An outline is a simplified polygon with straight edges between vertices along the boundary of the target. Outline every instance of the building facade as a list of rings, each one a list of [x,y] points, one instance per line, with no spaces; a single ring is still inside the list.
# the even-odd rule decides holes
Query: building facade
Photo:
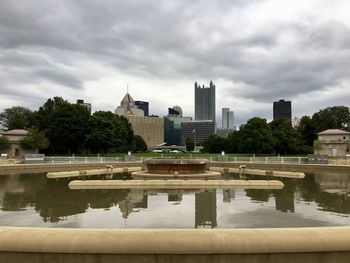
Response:
[[[229,110],[231,109],[229,108],[222,108],[222,128],[225,129],[234,129],[234,112]]]
[[[164,143],[164,118],[137,116],[127,115],[126,117],[129,121],[130,122],[135,135],[138,135],[142,137],[145,141],[148,147],[153,147],[158,146]]]
[[[314,154],[321,155],[326,155],[335,157],[340,156],[345,156],[349,153],[350,139],[350,132],[345,131],[337,129],[330,129],[318,133],[318,139],[314,144]]]
[[[181,145],[181,123],[184,122],[188,122],[192,120],[192,118],[190,117],[185,117],[169,116],[164,118],[164,139],[168,146],[169,145]]]
[[[273,103],[273,120],[282,119],[287,119],[292,120],[292,112],[291,101],[286,101],[282,99]]]
[[[197,121],[206,120],[210,120],[214,122],[215,124],[216,118],[215,91],[216,87],[212,81],[210,81],[210,83],[209,87],[201,86],[200,86],[196,81],[194,85],[195,93],[195,120]]]
[[[15,129],[13,130],[5,131],[0,134],[0,136],[7,137],[10,143],[10,148],[5,150],[0,151],[1,154],[5,154],[9,157],[22,157],[26,154],[31,154],[36,152],[36,150],[26,150],[21,147],[20,144],[21,139],[22,139],[28,135],[28,131],[21,129]]]
[[[85,100],[79,99],[78,99],[76,104],[80,105],[84,107],[89,111],[89,112],[91,116],[91,103],[87,103],[83,101]]]
[[[115,111],[115,114],[122,116],[144,116],[144,111],[136,106],[134,101],[130,94],[128,92],[124,97],[120,104],[121,105],[117,107]]]
[[[144,116],[149,116],[149,102],[141,101],[135,101],[134,104],[135,102],[135,107],[136,105],[139,109],[143,110],[144,114]]]
[[[199,145],[210,135],[215,133],[215,128],[216,126],[214,121],[191,121],[189,122],[182,122],[181,125],[181,145],[185,145],[186,139],[189,138],[195,141],[195,145]]]

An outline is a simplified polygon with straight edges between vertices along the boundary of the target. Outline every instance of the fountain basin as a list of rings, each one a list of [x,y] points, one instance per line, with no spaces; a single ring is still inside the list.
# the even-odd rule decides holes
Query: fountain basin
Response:
[[[208,159],[200,159],[178,158],[155,158],[151,159],[146,159],[144,162],[146,166],[148,173],[157,174],[173,174],[176,172],[179,174],[195,174],[204,173],[206,169],[208,163]]]

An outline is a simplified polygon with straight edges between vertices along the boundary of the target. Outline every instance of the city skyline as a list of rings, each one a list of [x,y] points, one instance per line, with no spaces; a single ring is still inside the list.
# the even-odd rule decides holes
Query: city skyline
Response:
[[[92,104],[92,112],[99,110],[114,110],[126,92],[126,85],[130,84],[130,92],[135,99],[150,102],[149,113],[165,117],[169,106],[180,105],[185,116],[194,116],[194,105],[193,82],[207,83],[212,79],[216,86],[216,112],[217,124],[221,123],[220,107],[234,108],[236,118],[235,123],[239,125],[256,116],[272,120],[272,102],[282,98],[293,101],[293,117],[311,115],[320,109],[337,105],[349,106],[350,96],[349,92],[350,78],[348,71],[350,64],[350,20],[348,13],[350,3],[346,0],[294,2],[282,0],[246,1],[237,0],[233,1],[153,1],[133,3],[122,1],[104,3],[94,0],[83,3],[64,0],[59,2],[33,0],[19,5],[14,1],[4,1],[0,3],[0,32],[2,37],[0,41],[0,111],[13,106],[23,106],[36,110],[50,97],[61,96],[73,103],[80,98]]]

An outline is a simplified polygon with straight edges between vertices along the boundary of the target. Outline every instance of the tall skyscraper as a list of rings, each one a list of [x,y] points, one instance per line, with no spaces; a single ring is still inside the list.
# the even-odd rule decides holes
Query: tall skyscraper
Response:
[[[214,122],[214,124],[216,120],[215,103],[215,87],[214,83],[210,81],[210,87],[200,86],[196,81],[194,85],[195,91],[195,120],[199,121],[202,120],[210,120]]]
[[[137,106],[139,109],[143,110],[144,114],[144,116],[149,116],[149,103],[144,101],[136,101],[134,102],[135,106]]]
[[[291,105],[291,101],[286,101],[282,99],[273,103],[273,120],[282,119],[287,119],[291,120],[292,118],[292,112]]]
[[[232,110],[231,112],[229,108],[222,108],[222,128],[225,129],[234,129],[234,113]]]

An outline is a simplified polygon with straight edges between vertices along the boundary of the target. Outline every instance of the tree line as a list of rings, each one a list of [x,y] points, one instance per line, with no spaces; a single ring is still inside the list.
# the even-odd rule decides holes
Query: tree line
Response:
[[[21,146],[26,149],[39,149],[46,154],[68,154],[91,153],[112,153],[132,151],[146,151],[147,147],[146,143],[140,136],[134,135],[131,125],[125,117],[116,115],[109,111],[98,111],[91,115],[88,109],[82,105],[70,103],[61,97],[55,97],[47,100],[38,110],[33,112],[26,108],[18,106],[6,109],[0,114],[0,127],[6,130],[19,129],[27,129],[29,133],[21,142]],[[5,137],[0,138],[0,149],[8,147],[9,142],[7,142]]]
[[[313,153],[313,148],[314,142],[317,138],[317,133],[329,129],[340,129],[350,131],[350,117],[349,108],[344,106],[336,106],[323,109],[310,116],[304,116],[299,119],[297,119],[293,126],[291,120],[283,119],[274,120],[269,123],[264,119],[256,117],[249,120],[239,131],[235,131],[229,134],[227,139],[214,134],[209,136],[202,144],[203,148],[203,152],[218,153],[225,151],[229,153],[282,154],[304,154]]]

